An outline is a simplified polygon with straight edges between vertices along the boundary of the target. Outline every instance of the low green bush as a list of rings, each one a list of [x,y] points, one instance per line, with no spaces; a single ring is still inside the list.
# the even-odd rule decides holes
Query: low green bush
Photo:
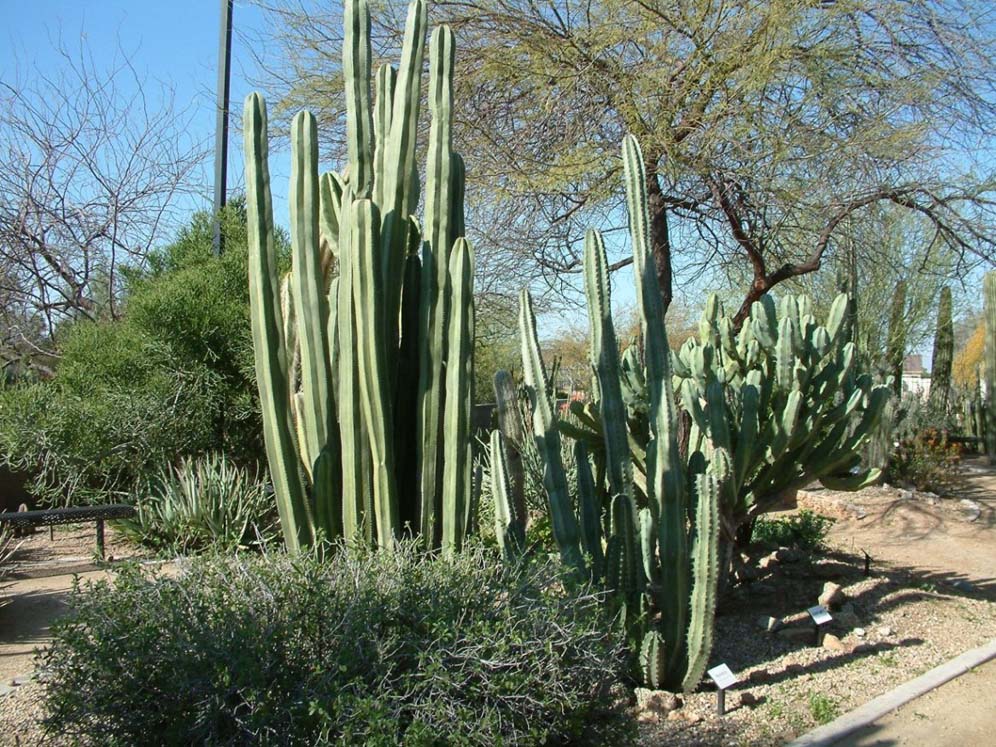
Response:
[[[166,554],[190,554],[210,549],[226,553],[249,547],[262,547],[277,536],[275,501],[257,471],[236,466],[222,454],[209,454],[200,458],[182,458],[178,466],[164,469],[147,481],[136,503],[136,517],[118,522],[117,526],[132,540]]]
[[[754,527],[752,540],[759,543],[776,547],[796,547],[802,550],[816,550],[823,546],[825,537],[835,520],[805,509],[789,517],[776,519],[759,517]]]
[[[213,222],[209,214],[197,214],[174,243],[152,254],[147,267],[128,269],[123,317],[67,324],[59,334],[60,357],[52,380],[0,387],[0,463],[33,476],[28,490],[45,504],[127,503],[144,478],[179,457],[221,450],[240,464],[256,464],[263,453],[248,311],[246,222],[235,206],[225,214],[226,253],[219,258],[212,253]]]
[[[473,547],[453,560],[427,559],[409,545],[395,553],[341,552],[326,560],[278,555],[195,559],[176,577],[156,576],[135,567],[123,571],[113,580],[74,590],[71,615],[54,626],[54,642],[39,662],[49,673],[46,685],[47,730],[87,744],[118,745],[302,745],[325,744],[403,745],[541,745],[573,739],[601,715],[605,693],[620,671],[620,652],[606,639],[597,596],[584,589],[569,594],[566,576],[544,561],[509,570],[491,552]]]

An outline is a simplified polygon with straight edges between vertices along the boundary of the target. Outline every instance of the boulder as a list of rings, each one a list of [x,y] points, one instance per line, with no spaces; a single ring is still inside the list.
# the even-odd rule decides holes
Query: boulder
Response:
[[[840,585],[833,582],[825,582],[822,593],[818,597],[819,604],[828,608],[836,608],[841,606],[846,600],[846,596]]]

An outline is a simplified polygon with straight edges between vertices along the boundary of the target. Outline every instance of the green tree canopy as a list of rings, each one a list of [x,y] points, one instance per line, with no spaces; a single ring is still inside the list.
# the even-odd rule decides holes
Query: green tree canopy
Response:
[[[664,297],[670,302],[674,276],[687,282],[706,269],[744,274],[742,317],[753,300],[782,281],[816,271],[860,225],[871,207],[888,203],[919,216],[932,231],[931,248],[948,247],[961,263],[996,257],[992,235],[992,133],[996,123],[994,11],[984,0],[573,0],[444,0],[433,7],[434,21],[449,21],[457,31],[459,128],[454,141],[468,163],[468,188],[481,274],[491,288],[534,281],[539,269],[555,280],[580,269],[580,244],[586,225],[621,228],[618,145],[626,131],[637,135],[645,155],[655,257]],[[308,106],[331,128],[342,119],[338,82],[340,18],[323,3],[269,0],[268,86],[279,85],[284,113]],[[395,28],[404,3],[384,0],[376,15]],[[380,50],[396,41],[382,28]],[[326,143],[334,155],[342,143]]]

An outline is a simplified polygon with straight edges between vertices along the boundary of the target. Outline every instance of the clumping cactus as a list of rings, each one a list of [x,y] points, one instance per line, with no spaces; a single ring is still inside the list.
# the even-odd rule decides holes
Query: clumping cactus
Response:
[[[534,439],[544,464],[544,478],[554,536],[564,562],[607,587],[609,603],[630,643],[638,675],[650,686],[690,690],[699,683],[710,653],[720,564],[718,550],[721,497],[730,478],[730,457],[722,448],[709,448],[684,458],[678,446],[679,425],[658,283],[649,252],[646,188],[639,146],[634,138],[626,137],[623,151],[632,241],[646,363],[645,374],[633,360],[620,360],[611,314],[609,282],[603,240],[597,231],[588,231],[585,244],[585,280],[589,303],[596,402],[576,412],[580,423],[598,433],[595,479],[585,437],[576,439],[577,497],[572,500],[561,457],[561,432],[576,436],[579,429],[560,419],[552,401],[539,346],[531,298],[524,289],[520,300],[523,376],[532,401]],[[635,378],[645,383],[649,440],[638,456],[632,456],[623,391]],[[496,515],[511,501],[496,482]],[[492,443],[492,462],[500,462],[502,437],[496,431]],[[633,462],[639,460],[643,479],[637,487]]]
[[[949,286],[944,286],[940,293],[932,359],[929,397],[932,408],[936,414],[943,418],[947,414],[951,397],[951,378],[953,357],[954,339],[952,316],[952,293]]]
[[[293,119],[291,135],[292,169],[290,194],[292,271],[280,279],[275,254],[268,165],[266,107],[259,94],[251,94],[245,105],[245,149],[250,258],[251,317],[266,448],[285,542],[291,551],[341,536],[391,549],[402,533],[420,534],[427,545],[455,553],[462,544],[472,500],[471,433],[474,253],[463,232],[463,161],[452,149],[453,34],[445,25],[433,31],[429,52],[429,136],[425,207],[421,225],[415,217],[420,188],[415,160],[426,27],[425,0],[414,0],[409,8],[399,70],[382,66],[373,85],[368,0],[347,0],[344,9],[343,77],[345,81],[348,169],[319,175],[315,117],[304,111]]]

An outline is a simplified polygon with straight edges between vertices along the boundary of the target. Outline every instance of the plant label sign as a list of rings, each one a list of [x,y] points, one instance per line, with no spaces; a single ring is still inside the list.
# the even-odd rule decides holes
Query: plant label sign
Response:
[[[720,690],[724,690],[736,684],[738,680],[736,676],[725,663],[711,669],[707,671],[708,676],[712,679]]]
[[[817,626],[821,626],[832,621],[832,617],[823,605],[817,605],[807,610],[813,621]]]

